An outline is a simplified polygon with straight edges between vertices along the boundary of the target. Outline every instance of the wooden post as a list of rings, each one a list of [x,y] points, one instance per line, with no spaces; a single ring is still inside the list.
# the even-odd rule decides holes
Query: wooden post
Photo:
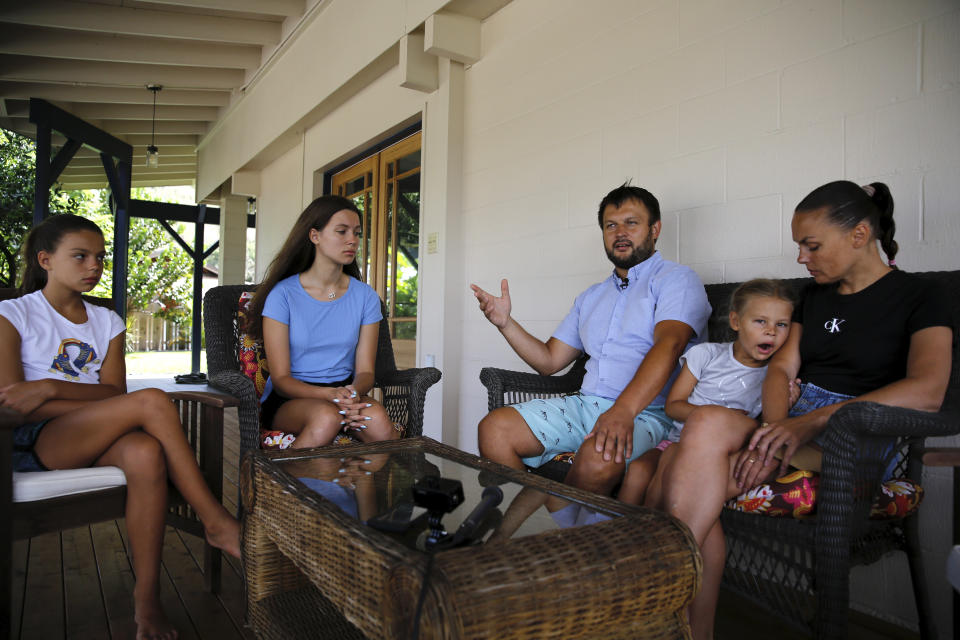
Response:
[[[33,216],[33,226],[37,226],[41,222],[49,215],[50,165],[51,143],[51,128],[46,125],[37,124],[37,130],[35,172],[34,205]]]

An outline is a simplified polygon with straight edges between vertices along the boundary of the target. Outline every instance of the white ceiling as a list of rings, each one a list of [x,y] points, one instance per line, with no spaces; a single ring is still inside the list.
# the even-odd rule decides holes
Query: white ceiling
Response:
[[[196,176],[196,143],[297,26],[307,10],[318,10],[325,0],[4,0],[0,4],[0,126],[33,137],[36,129],[29,121],[29,98],[41,98],[133,145],[133,186],[191,184]],[[99,159],[92,150],[81,149],[60,176],[63,188],[99,188],[107,185]],[[145,86],[149,84],[164,85],[157,98],[155,139],[161,155],[159,168],[145,168],[145,152],[151,140],[152,93]],[[63,138],[54,136],[54,147],[63,143]]]

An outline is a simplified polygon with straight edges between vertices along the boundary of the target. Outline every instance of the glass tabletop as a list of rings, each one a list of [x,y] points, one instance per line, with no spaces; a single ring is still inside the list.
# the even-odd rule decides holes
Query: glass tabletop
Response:
[[[443,453],[443,444],[433,447],[412,445],[383,451],[373,445],[368,448],[349,447],[349,453],[335,449],[273,460],[279,467],[348,515],[414,549],[437,550],[482,543],[488,544],[560,528],[593,524],[623,515],[611,506],[601,507],[567,494],[565,486],[554,484],[555,490],[529,486],[513,477],[474,465],[472,456],[456,451],[452,457]]]

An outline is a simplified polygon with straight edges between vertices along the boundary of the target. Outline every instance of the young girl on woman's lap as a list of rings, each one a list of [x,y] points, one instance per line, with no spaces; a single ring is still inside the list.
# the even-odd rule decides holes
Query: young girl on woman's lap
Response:
[[[239,558],[239,523],[218,502],[205,483],[174,406],[163,391],[151,388],[126,394],[124,354],[125,326],[115,312],[86,303],[81,296],[95,287],[102,274],[105,255],[103,234],[93,221],[65,214],[49,217],[30,232],[24,247],[24,267],[19,298],[0,302],[0,405],[23,413],[27,422],[14,430],[14,471],[38,471],[114,465],[122,469],[128,483],[125,515],[136,582],[134,593],[137,638],[175,638],[177,634],[161,609],[159,597],[159,574],[167,505],[168,478],[197,513],[205,528],[208,542]]]
[[[679,440],[685,423],[689,421],[709,421],[716,429],[722,429],[726,420],[754,420],[760,413],[762,388],[768,360],[787,340],[793,306],[792,298],[783,283],[767,279],[754,279],[739,286],[732,294],[729,317],[730,326],[737,334],[737,339],[730,343],[701,343],[690,348],[681,359],[682,368],[668,395],[665,411],[674,421],[674,427],[665,440],[630,464],[618,496],[625,502],[640,504],[655,473],[661,456],[666,454],[669,446]]]
[[[270,267],[251,304],[249,333],[263,339],[271,373],[261,400],[262,424],[298,435],[291,447],[312,447],[330,444],[340,431],[351,431],[364,442],[397,438],[399,434],[382,406],[366,395],[374,386],[374,370],[381,314],[380,299],[372,288],[363,283],[355,260],[362,232],[359,210],[350,200],[337,196],[323,196],[313,201],[301,214]]]

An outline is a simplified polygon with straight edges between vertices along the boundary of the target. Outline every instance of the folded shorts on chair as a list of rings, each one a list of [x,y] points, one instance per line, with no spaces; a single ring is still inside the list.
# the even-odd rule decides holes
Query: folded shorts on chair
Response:
[[[126,485],[125,476],[121,468],[110,466],[75,469],[28,472],[13,472],[13,502],[27,502],[83,493]]]

